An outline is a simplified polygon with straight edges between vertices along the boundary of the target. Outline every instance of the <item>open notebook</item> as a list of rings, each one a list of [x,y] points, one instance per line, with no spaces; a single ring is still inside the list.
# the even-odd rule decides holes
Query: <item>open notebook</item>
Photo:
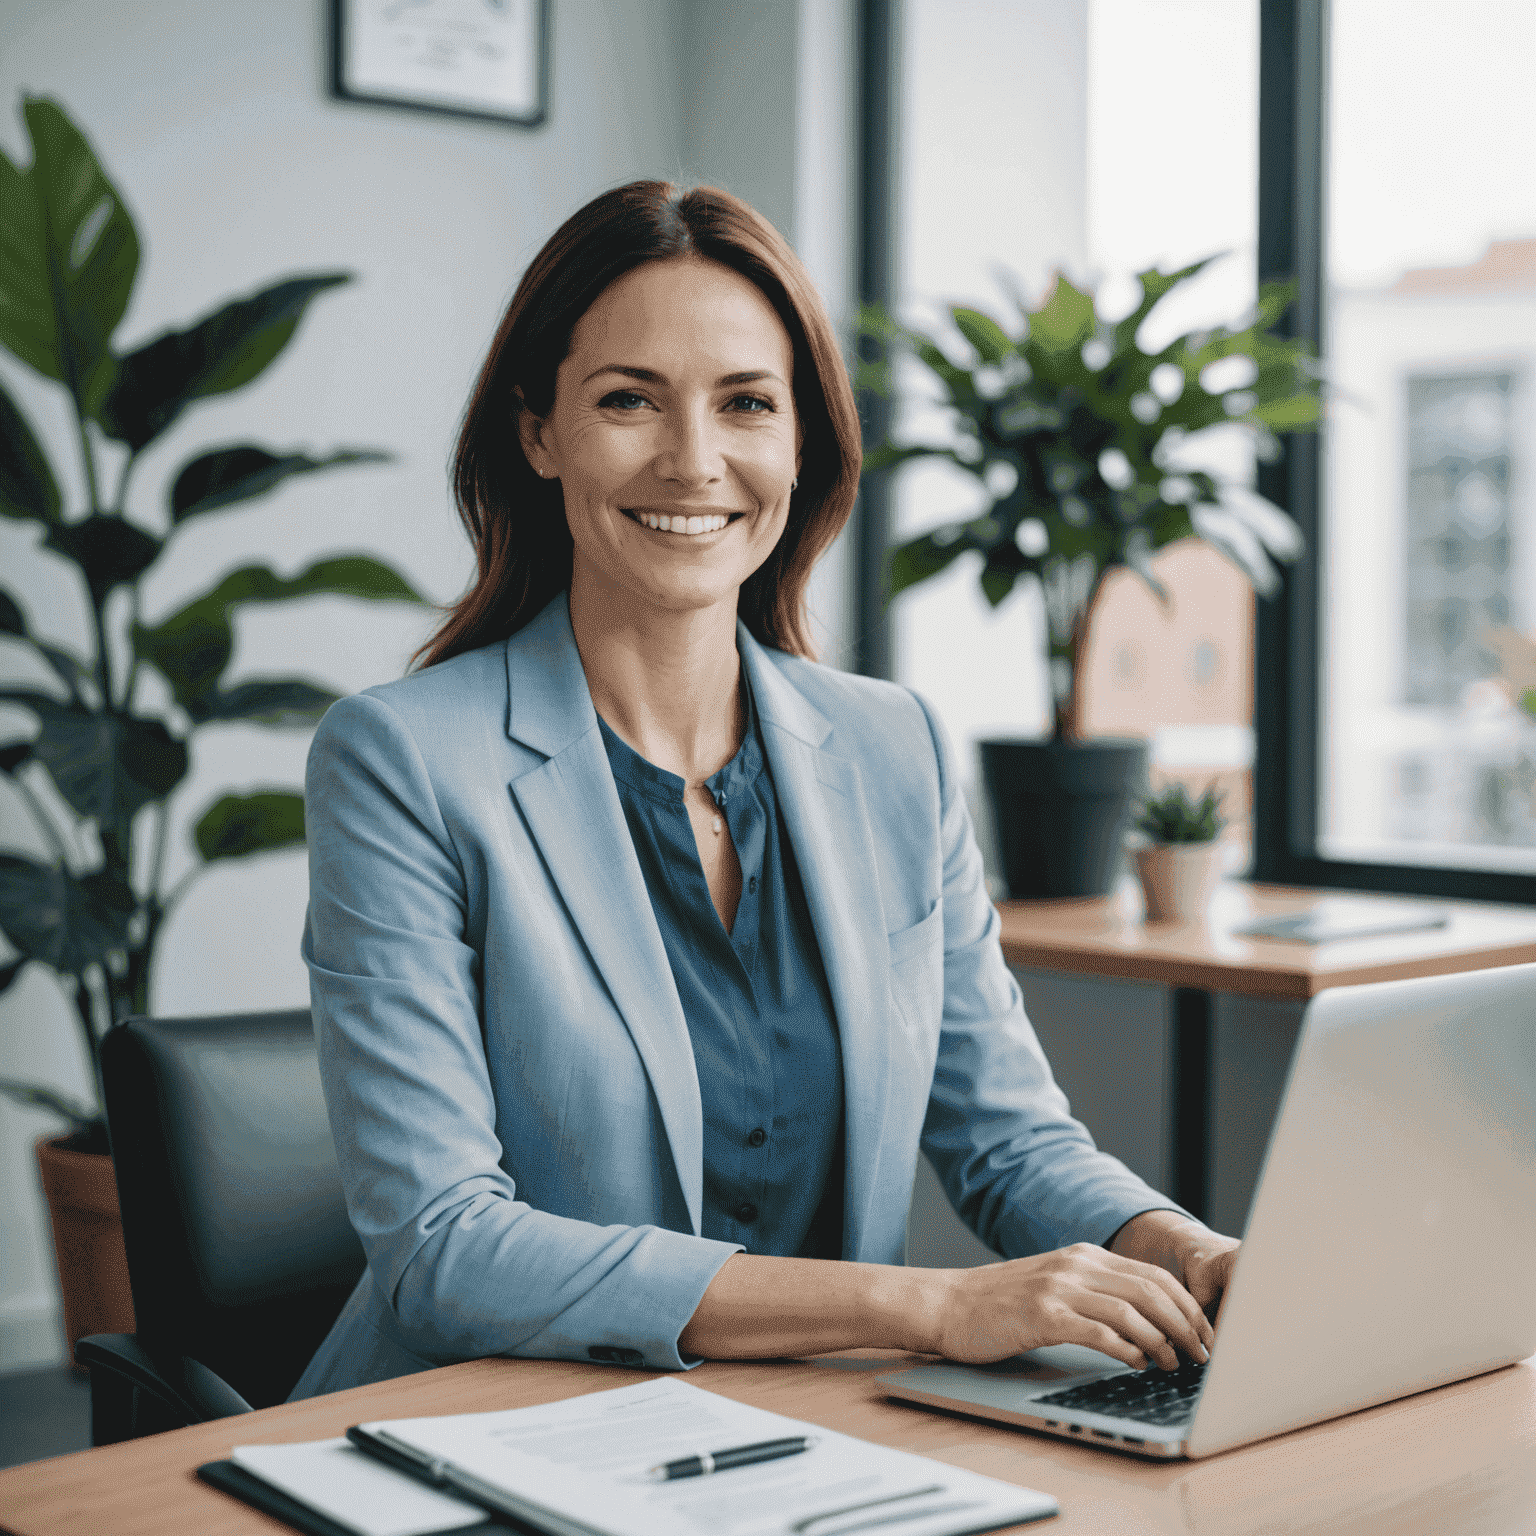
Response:
[[[275,1491],[293,1506],[262,1505],[318,1536],[418,1536],[477,1527],[490,1509],[557,1536],[686,1536],[689,1532],[755,1536],[842,1536],[889,1529],[897,1536],[960,1536],[1056,1514],[1056,1501],[1043,1494],[757,1409],[668,1377],[542,1406],[486,1413],[375,1422],[355,1427],[352,1441],[236,1447],[231,1460],[199,1470],[208,1481],[258,1503],[252,1487]],[[648,1469],[683,1457],[797,1435],[815,1436],[813,1448],[779,1460],[659,1484],[647,1478]],[[312,1512],[322,1523],[300,1519],[294,1509]]]

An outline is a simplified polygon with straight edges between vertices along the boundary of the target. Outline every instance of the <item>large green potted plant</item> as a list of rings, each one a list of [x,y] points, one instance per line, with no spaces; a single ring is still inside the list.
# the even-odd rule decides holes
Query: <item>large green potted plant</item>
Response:
[[[1203,538],[1229,557],[1262,595],[1276,590],[1278,561],[1294,559],[1303,545],[1293,520],[1245,486],[1185,465],[1188,439],[1220,424],[1240,423],[1254,434],[1261,457],[1274,455],[1278,433],[1312,429],[1319,416],[1319,381],[1304,343],[1272,334],[1294,295],[1291,285],[1263,284],[1254,315],[1243,324],[1188,333],[1151,352],[1141,346],[1143,327],[1161,299],[1203,270],[1214,257],[1168,274],[1154,268],[1139,274],[1140,300],[1131,312],[1113,323],[1100,316],[1094,298],[1059,275],[1043,305],[1022,312],[1018,335],[973,307],[949,311],[972,356],[956,363],[931,335],[899,323],[878,306],[865,309],[860,325],[873,353],[860,366],[860,385],[889,395],[897,357],[913,355],[952,421],[948,443],[882,441],[866,455],[865,474],[882,473],[918,459],[945,459],[980,482],[986,505],[973,517],[934,528],[894,549],[888,570],[891,597],[935,575],[965,553],[978,553],[980,588],[994,608],[1023,580],[1038,582],[1043,595],[1054,720],[1049,739],[983,741],[980,750],[1009,894],[1019,897],[1101,895],[1114,877],[1128,804],[1145,774],[1146,743],[1080,737],[1082,661],[1105,579],[1119,567],[1135,571],[1166,601],[1152,566],[1155,552],[1183,538]]]
[[[192,836],[200,861],[172,885],[164,866],[175,798],[188,772],[190,739],[232,721],[283,728],[310,727],[338,695],[318,682],[290,676],[227,681],[237,608],[327,593],[412,602],[422,600],[401,575],[364,554],[332,557],[285,578],[264,565],[243,565],[157,621],[145,619],[141,585],[184,527],[266,494],[294,476],[387,458],[375,450],[340,450],[318,456],[239,443],[203,448],[175,470],[163,509],[128,508],[138,458],[199,401],[237,389],[263,374],[289,344],[310,301],[349,279],[343,272],[291,277],[122,354],[111,345],[135,280],[141,246],[130,213],[79,131],[49,99],[26,99],[23,110],[34,157],[24,170],[0,153],[0,345],[68,396],[86,502],[68,508],[49,457],[17,404],[0,388],[0,516],[36,525],[44,548],[74,568],[94,644],[81,654],[40,632],[22,597],[0,586],[1,702],[25,712],[34,729],[0,742],[0,762],[14,807],[28,817],[47,858],[0,852],[0,927],[13,955],[0,964],[0,992],[30,964],[42,965],[64,986],[94,1078],[101,1034],[114,1020],[149,1009],[156,939],[198,872],[216,863],[303,843],[302,792],[289,786],[220,795],[197,816]],[[57,1114],[72,1131],[37,1148],[52,1212],[70,1343],[83,1331],[123,1329],[127,1287],[105,1133],[97,1103],[74,1102],[50,1087],[3,1078],[0,1093]]]

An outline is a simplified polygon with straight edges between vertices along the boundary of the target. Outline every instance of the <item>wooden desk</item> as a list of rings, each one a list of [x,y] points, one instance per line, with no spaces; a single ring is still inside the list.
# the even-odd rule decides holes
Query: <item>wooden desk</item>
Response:
[[[1303,911],[1316,900],[1348,893],[1230,883],[1221,886],[1205,923],[1144,924],[1138,888],[1130,881],[1109,897],[1090,900],[1000,902],[1002,948],[1009,963],[1019,968],[1158,985],[1172,990],[1172,1102],[1165,1108],[1172,1131],[1170,1194],[1194,1214],[1211,1217],[1213,1122],[1211,1072],[1214,993],[1302,1004],[1327,988],[1452,973],[1536,961],[1536,908],[1413,898],[1371,898],[1444,908],[1451,916],[1447,927],[1310,945],[1240,936],[1233,931],[1261,918]],[[1256,1129],[1260,1149],[1269,1126]]]
[[[1260,1532],[1525,1536],[1536,1529],[1536,1360],[1200,1462],[1151,1464],[1073,1443],[898,1404],[877,1391],[871,1373],[907,1359],[868,1351],[810,1362],[703,1365],[688,1380],[744,1402],[1048,1492],[1061,1503],[1059,1519],[1014,1529],[1050,1536],[1159,1536],[1163,1533],[1229,1536]],[[0,1524],[15,1536],[269,1536],[290,1529],[198,1481],[192,1469],[240,1444],[331,1437],[367,1419],[521,1407],[629,1383],[640,1375],[587,1364],[494,1360],[473,1362],[133,1442],[0,1471]]]
[[[1112,897],[1089,900],[999,902],[1004,953],[1011,965],[1255,997],[1306,1000],[1331,987],[1443,974],[1536,961],[1536,908],[1402,897],[1404,904],[1444,908],[1452,917],[1447,927],[1313,945],[1239,936],[1232,931],[1260,919],[1302,911],[1320,899],[1349,893],[1230,883],[1221,886],[1206,923],[1145,925],[1135,886],[1122,886]]]

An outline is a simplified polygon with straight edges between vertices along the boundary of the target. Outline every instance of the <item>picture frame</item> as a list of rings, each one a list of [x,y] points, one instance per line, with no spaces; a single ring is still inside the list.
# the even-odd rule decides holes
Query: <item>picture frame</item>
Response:
[[[548,114],[549,28],[551,0],[331,0],[331,89],[335,99],[499,122],[526,128],[541,127]]]

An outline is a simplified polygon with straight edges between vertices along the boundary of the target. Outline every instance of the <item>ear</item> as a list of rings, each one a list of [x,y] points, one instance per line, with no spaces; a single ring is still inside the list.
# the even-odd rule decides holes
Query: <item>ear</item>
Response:
[[[543,478],[555,478],[555,466],[545,442],[546,428],[545,420],[536,416],[528,407],[519,386],[515,391],[521,405],[517,418],[517,426],[522,449],[531,467]]]

